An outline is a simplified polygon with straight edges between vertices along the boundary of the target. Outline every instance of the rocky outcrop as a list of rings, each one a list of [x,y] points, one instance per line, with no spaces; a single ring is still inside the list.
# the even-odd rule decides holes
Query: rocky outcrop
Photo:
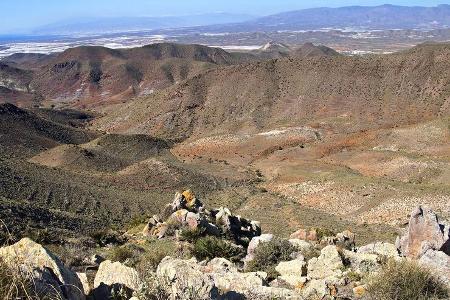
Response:
[[[158,267],[157,276],[159,280],[166,283],[167,291],[173,299],[182,299],[191,293],[195,293],[196,299],[267,299],[271,298],[292,299],[301,299],[300,295],[291,289],[272,287],[268,286],[266,280],[267,274],[263,272],[251,272],[247,273],[239,272],[237,267],[231,262],[223,258],[216,258],[205,264],[199,263],[195,259],[185,260],[168,257],[165,257]]]
[[[450,244],[449,240],[450,236],[450,229],[448,225],[439,222],[437,215],[428,208],[418,207],[412,214],[409,223],[409,225],[405,234],[397,239],[396,244],[399,250],[404,256],[415,259],[419,259],[424,253],[431,249],[432,250],[444,251],[447,255],[450,254]]]
[[[42,246],[27,238],[24,238],[12,246],[0,248],[0,258],[13,270],[20,272],[25,272],[33,276],[33,280],[37,290],[50,293],[56,293],[61,299],[76,300],[85,300],[82,283],[76,274],[64,266],[62,262],[54,255]]]
[[[146,225],[143,231],[143,236],[154,236],[161,238],[176,234],[176,232],[186,229],[203,231],[210,235],[223,235],[231,237],[236,244],[247,246],[253,237],[261,235],[261,228],[259,222],[248,220],[237,215],[233,215],[229,209],[223,208],[209,210],[205,209],[201,201],[196,197],[194,193],[189,190],[182,193],[176,193],[173,202],[165,207],[162,211],[161,216],[153,216]]]

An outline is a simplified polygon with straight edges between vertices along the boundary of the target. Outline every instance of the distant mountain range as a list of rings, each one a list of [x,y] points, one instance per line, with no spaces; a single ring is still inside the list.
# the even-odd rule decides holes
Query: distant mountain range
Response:
[[[434,7],[415,7],[387,5],[373,7],[363,6],[353,6],[337,8],[316,8],[282,13],[247,21],[240,24],[234,24],[227,26],[214,26],[214,29],[223,30],[228,32],[239,31],[263,31],[286,30],[312,30],[328,28],[338,28],[343,29],[347,28],[376,29],[427,29],[446,28],[450,27],[450,5],[441,5]]]
[[[315,30],[328,28],[351,29],[437,29],[450,27],[450,5],[445,4],[434,7],[416,7],[390,5],[374,6],[352,6],[337,8],[329,8],[325,7],[286,12],[258,18],[247,14],[216,13],[181,16],[151,17],[125,17],[103,18],[89,18],[73,20],[67,20],[35,28],[32,33],[38,35],[100,34],[133,31],[153,31],[182,28],[195,28],[200,32],[238,32],[292,30]]]
[[[152,17],[124,17],[102,18],[85,18],[81,20],[67,20],[39,27],[33,30],[33,34],[44,35],[87,34],[132,31],[154,30],[172,28],[203,26],[217,24],[237,23],[246,21],[256,18],[254,16],[243,14],[217,13],[203,14],[180,16]]]

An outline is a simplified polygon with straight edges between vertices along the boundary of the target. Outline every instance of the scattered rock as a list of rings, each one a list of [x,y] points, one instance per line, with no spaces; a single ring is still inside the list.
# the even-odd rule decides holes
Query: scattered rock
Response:
[[[76,273],[66,268],[60,260],[49,251],[39,244],[27,238],[24,238],[15,244],[7,247],[0,248],[0,257],[11,269],[23,271],[33,274],[34,283],[39,290],[57,293],[62,299],[77,300],[84,300],[83,285]]]
[[[441,250],[448,252],[449,248],[450,228],[444,224],[440,224],[438,218],[434,212],[428,208],[424,208],[420,206],[412,212],[408,228],[404,236],[397,238],[396,245],[402,254],[410,258],[419,259],[428,249],[437,250]]]

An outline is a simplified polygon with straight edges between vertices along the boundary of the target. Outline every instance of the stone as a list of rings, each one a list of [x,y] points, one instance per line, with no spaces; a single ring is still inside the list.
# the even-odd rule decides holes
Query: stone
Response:
[[[183,225],[185,224],[187,213],[188,215],[189,211],[185,209],[181,209],[176,211],[167,219],[167,221],[165,222],[169,223]]]
[[[247,255],[244,259],[244,262],[248,263],[254,259],[255,251],[259,244],[263,242],[269,242],[275,237],[271,234],[262,234],[262,235],[252,238],[247,248]]]
[[[83,291],[85,295],[89,295],[91,291],[91,288],[88,280],[87,275],[86,273],[81,273],[77,272],[76,274],[81,282],[83,287]]]
[[[156,238],[161,239],[165,237],[167,232],[169,228],[169,225],[166,223],[160,223],[153,229],[152,234],[152,235],[158,237]]]
[[[194,230],[195,229],[199,228],[201,224],[201,219],[200,215],[192,212],[188,212],[185,219],[185,225]]]
[[[448,252],[450,247],[449,243],[450,231],[449,227],[444,224],[440,224],[437,216],[431,209],[420,206],[412,212],[407,231],[404,236],[397,238],[396,245],[404,256],[415,259],[419,259],[428,249],[436,250],[442,250]]]
[[[347,250],[344,249],[342,252],[343,256],[350,264],[351,269],[359,273],[370,273],[375,272],[380,270],[381,266],[378,255],[374,254],[366,253],[360,253]]]
[[[300,253],[305,253],[313,250],[314,246],[310,243],[304,240],[296,239],[290,239],[289,241],[292,245],[296,247]]]
[[[340,283],[336,277],[329,277],[324,279],[314,279],[308,282],[306,286],[302,291],[302,295],[307,299],[316,297],[319,299],[336,299],[333,297],[337,296],[337,287]]]
[[[180,193],[177,192],[175,195],[174,199],[171,206],[172,210],[172,211],[176,211],[187,208],[186,207],[186,200],[184,196]]]
[[[186,207],[191,211],[193,211],[198,212],[203,206],[203,205],[196,197],[194,193],[190,190],[187,190],[182,193],[182,194],[186,202]]]
[[[361,285],[353,288],[353,293],[354,297],[358,299],[363,297],[367,293],[367,289],[365,285]]]
[[[283,261],[278,264],[275,269],[280,275],[278,278],[289,284],[291,286],[295,288],[300,289],[304,286],[307,280],[306,275],[306,262],[302,259],[296,259],[291,261]]]
[[[419,259],[419,264],[428,268],[439,278],[450,288],[450,256],[441,251],[438,251],[430,249]]]
[[[94,282],[93,292],[96,299],[108,299],[115,292],[119,291],[124,292],[131,297],[132,291],[138,291],[143,283],[139,276],[138,272],[134,268],[128,267],[119,262],[112,262],[107,260],[101,263],[95,277]]]
[[[336,245],[343,248],[349,249],[353,249],[355,246],[355,234],[348,230],[346,230],[342,232],[337,234],[335,238],[336,239],[335,244]]]
[[[290,235],[290,239],[297,239],[311,241],[316,241],[318,240],[317,235],[317,231],[314,229],[309,230],[309,231],[305,229],[300,229]]]
[[[0,257],[12,270],[23,271],[33,274],[34,283],[39,289],[42,288],[50,293],[57,293],[61,299],[76,300],[84,300],[83,285],[76,273],[73,272],[64,266],[62,262],[54,255],[42,246],[28,238],[23,238],[18,242],[10,246],[0,248]]]
[[[215,285],[213,277],[209,274],[204,273],[200,268],[195,258],[189,260],[185,260],[169,257],[165,257],[159,264],[156,272],[158,279],[168,283],[168,290],[166,292],[170,293],[173,298],[182,299],[190,292],[194,292],[201,299],[215,299],[218,295],[218,289]]]
[[[309,260],[307,270],[307,277],[310,279],[321,279],[333,276],[341,276],[344,265],[341,258],[336,246],[330,245],[321,250],[321,255],[317,258],[313,258]]]
[[[373,254],[390,258],[394,258],[399,257],[399,252],[397,248],[394,244],[383,242],[377,242],[375,243],[369,244],[361,247],[357,249],[357,253]]]
[[[301,294],[293,290],[285,288],[272,287],[264,286],[258,286],[253,288],[245,294],[245,299],[272,299],[295,300],[304,300]],[[224,298],[227,299],[229,298]]]

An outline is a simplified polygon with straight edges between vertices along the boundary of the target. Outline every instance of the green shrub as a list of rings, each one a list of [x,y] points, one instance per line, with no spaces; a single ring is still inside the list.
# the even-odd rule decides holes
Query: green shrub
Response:
[[[400,300],[414,300],[437,299],[448,299],[448,291],[443,283],[439,280],[428,270],[420,266],[415,262],[405,261],[398,262],[390,259],[383,267],[381,272],[369,280],[368,288],[368,292],[370,299],[377,300],[389,300],[393,299]]]
[[[124,238],[120,236],[120,234],[114,231],[108,230],[104,229],[106,230],[100,230],[90,233],[90,237],[93,238],[96,243],[97,244],[101,247],[103,247],[111,244],[114,245],[121,245],[125,243],[125,239]]]
[[[255,250],[254,259],[250,261],[246,269],[251,272],[262,271],[266,272],[268,275],[268,279],[275,279],[278,275],[275,269],[279,262],[292,260],[291,255],[298,250],[288,241],[280,239],[273,239],[272,241],[266,242],[261,243]]]
[[[332,237],[336,235],[336,233],[329,229],[325,228],[313,228],[316,230],[317,238],[320,241],[322,238],[327,237]]]
[[[109,256],[107,257],[112,261],[117,261],[122,263],[129,259],[133,258],[134,254],[132,250],[128,247],[124,246],[125,247],[119,247],[113,248]]]
[[[241,259],[245,254],[244,249],[237,246],[233,245],[229,242],[216,237],[210,236],[200,238],[196,241],[193,248],[192,253],[197,259],[201,260],[208,259],[212,259],[216,257],[222,257],[228,259],[232,261],[237,261]]]
[[[175,242],[170,240],[153,240],[144,245],[145,252],[139,256],[139,260],[136,265],[137,270],[143,278],[144,278],[156,270],[157,267],[163,258],[167,256],[174,256],[177,254],[177,250]]]
[[[180,234],[180,238],[182,241],[186,241],[190,243],[194,243],[200,238],[205,236],[205,229],[203,228],[189,229],[191,228],[186,228],[182,229]]]

